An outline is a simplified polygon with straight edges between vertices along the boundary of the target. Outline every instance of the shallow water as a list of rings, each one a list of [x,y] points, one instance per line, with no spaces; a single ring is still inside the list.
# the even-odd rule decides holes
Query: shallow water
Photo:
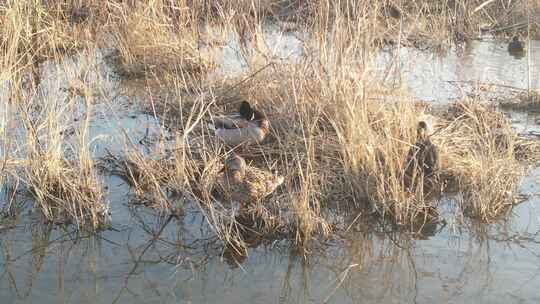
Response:
[[[94,236],[77,235],[71,228],[48,227],[27,210],[18,220],[14,228],[0,232],[0,303],[314,303],[535,303],[540,301],[540,234],[539,186],[540,168],[536,168],[521,183],[520,191],[531,196],[516,208],[508,221],[487,226],[479,226],[455,215],[452,199],[442,202],[439,209],[448,224],[418,239],[377,231],[367,231],[354,225],[344,236],[317,247],[305,261],[288,248],[285,241],[277,241],[250,249],[248,257],[239,265],[228,262],[199,208],[188,204],[182,217],[169,221],[143,207],[129,207],[129,188],[119,177],[104,176],[113,217],[113,229]],[[401,49],[400,68],[396,73],[418,98],[430,101],[446,101],[461,97],[475,81],[527,89],[527,66],[531,67],[531,87],[540,88],[538,42],[533,42],[527,58],[515,59],[506,52],[506,45],[490,41],[477,41],[458,51],[454,50],[441,57],[411,49]],[[126,146],[144,150],[142,139],[153,141],[163,135],[158,121],[134,108],[134,102],[123,96],[119,83],[99,52],[71,59],[63,64],[45,63],[43,70],[49,81],[41,84],[43,95],[62,100],[60,86],[82,77],[104,90],[94,107],[89,138],[98,138],[89,144],[95,157],[120,153]],[[286,61],[301,56],[301,43],[293,36],[281,36],[275,29],[268,33],[269,45],[286,45],[276,54]],[[535,131],[539,129],[529,112],[509,112],[518,130]],[[246,66],[233,60],[226,54],[237,54],[233,43],[223,50],[226,64],[219,73],[240,72]],[[68,117],[76,129],[82,117]],[[157,242],[151,241],[163,225],[166,225]],[[390,61],[382,53],[381,62]]]
[[[383,54],[380,60],[387,63],[395,52],[400,53],[399,62],[398,77],[415,97],[428,101],[442,102],[461,98],[472,89],[482,84],[490,84],[501,89],[527,89],[536,90],[540,89],[540,41],[532,41],[529,49],[525,57],[517,59],[507,51],[507,44],[497,42],[489,38],[479,41],[472,41],[446,53],[437,55],[415,49],[402,48],[398,51]],[[396,76],[390,80],[395,81]]]

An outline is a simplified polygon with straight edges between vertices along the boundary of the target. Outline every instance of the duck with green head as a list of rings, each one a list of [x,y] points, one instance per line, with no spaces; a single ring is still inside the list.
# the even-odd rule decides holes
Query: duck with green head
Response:
[[[245,144],[260,143],[265,139],[269,132],[269,122],[265,115],[251,107],[251,106],[247,101],[243,101],[240,105],[237,115],[233,115],[222,117],[213,117],[213,124],[210,128],[214,130],[216,136],[226,144],[233,147]]]

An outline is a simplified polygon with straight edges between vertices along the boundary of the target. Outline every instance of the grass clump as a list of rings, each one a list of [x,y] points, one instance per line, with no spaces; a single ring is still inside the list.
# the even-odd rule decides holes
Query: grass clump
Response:
[[[454,104],[447,112],[445,128],[440,133],[440,145],[444,149],[445,159],[443,170],[457,182],[463,194],[463,209],[470,215],[487,222],[497,219],[513,205],[516,194],[516,188],[524,172],[524,164],[520,161],[515,153],[531,142],[518,137],[508,120],[492,106],[487,105],[477,100],[470,99]]]
[[[103,158],[100,165],[104,170],[114,175],[119,176],[129,184],[134,191],[137,201],[147,206],[152,207],[167,212],[173,212],[173,206],[169,203],[167,193],[163,186],[167,184],[169,177],[166,173],[171,171],[170,163],[163,159],[156,159],[146,156],[136,151],[126,152],[125,157],[118,157],[110,154]]]
[[[23,59],[22,64],[30,64],[49,58],[54,58],[64,53],[69,53],[88,45],[91,41],[95,40],[94,29],[86,19],[79,22],[70,22],[69,13],[75,11],[73,7],[30,0],[31,1],[7,1],[0,6],[0,13],[2,24],[0,31],[0,36],[3,54],[11,58],[11,62],[18,62]]]
[[[111,13],[113,22],[109,30],[115,45],[119,52],[119,61],[122,75],[128,77],[139,77],[152,74],[171,73],[197,74],[207,70],[212,66],[211,61],[201,55],[199,47],[199,37],[197,24],[191,17],[188,7],[168,5],[168,1],[154,1],[150,3],[137,2],[133,7],[126,4],[117,4]]]
[[[501,107],[507,109],[521,111],[527,111],[538,112],[540,108],[540,94],[538,91],[534,91],[522,91],[512,94],[512,96],[499,100],[498,102]]]
[[[501,1],[491,1],[441,0],[425,2],[409,1],[377,1],[365,2],[361,1],[339,2],[321,0],[307,3],[304,12],[310,24],[315,26],[315,32],[324,33],[331,30],[332,26],[341,18],[347,19],[347,24],[353,27],[359,19],[362,26],[357,28],[358,32],[367,31],[371,32],[375,39],[376,44],[402,44],[425,48],[443,48],[479,37],[482,33],[487,32],[502,36],[512,36],[517,33],[538,36],[538,21],[531,20],[530,16],[536,16],[540,10],[538,3],[526,0],[522,0],[505,3]]]
[[[173,134],[175,145],[166,149],[159,147],[148,154],[127,147],[123,156],[112,158],[112,172],[124,177],[133,188],[138,199],[165,212],[179,213],[181,207],[173,202],[172,194],[179,194],[199,205],[207,220],[222,240],[235,246],[246,244],[237,238],[242,229],[237,226],[257,226],[264,233],[284,228],[298,244],[304,244],[318,235],[327,236],[333,231],[329,213],[350,212],[375,213],[403,226],[424,218],[436,207],[438,194],[450,183],[457,185],[463,197],[463,210],[485,221],[496,218],[511,206],[515,187],[525,170],[517,158],[531,147],[515,135],[508,121],[497,111],[475,101],[466,100],[455,104],[443,115],[432,116],[429,108],[414,100],[404,90],[382,86],[374,59],[379,43],[416,43],[422,40],[434,45],[471,39],[487,18],[502,26],[503,13],[514,12],[515,6],[497,10],[498,3],[481,7],[483,1],[439,1],[420,3],[411,1],[339,2],[321,0],[291,4],[289,13],[304,17],[304,24],[315,44],[313,55],[306,55],[294,63],[284,63],[269,55],[268,48],[260,47],[254,52],[243,52],[252,75],[219,80],[203,78],[213,63],[200,51],[205,39],[203,27],[217,24],[233,28],[242,44],[252,37],[255,45],[263,45],[263,22],[269,18],[277,20],[290,2],[273,1],[267,5],[257,1],[223,2],[155,1],[131,5],[108,0],[101,10],[91,5],[100,17],[93,20],[107,32],[107,39],[96,37],[95,45],[114,46],[123,75],[129,78],[167,76],[166,85],[144,87],[145,95],[141,98],[148,113],[158,116]],[[89,117],[79,132],[80,140],[69,156],[59,134],[61,117],[54,112],[63,106],[45,99],[42,104],[19,101],[27,135],[25,174],[26,182],[43,214],[52,222],[61,217],[98,228],[105,209],[103,190],[93,169],[93,163],[86,150],[86,133]],[[265,142],[244,149],[241,153],[252,166],[278,172],[285,177],[285,184],[262,204],[254,206],[239,218],[235,210],[214,195],[214,182],[229,148],[217,141],[205,123],[212,115],[230,113],[242,99],[248,101],[271,119],[271,132]],[[62,49],[77,49],[83,35],[67,32],[79,24],[72,8],[59,5],[56,14],[39,1],[18,3],[10,2],[4,7],[4,19],[13,21],[3,29],[5,54],[13,64],[23,57],[33,63]],[[440,148],[441,179],[427,187],[423,179],[406,185],[406,157],[417,140],[416,127],[419,121],[427,121],[431,127],[430,139]],[[249,216],[263,221],[256,225],[247,220]],[[191,75],[202,76],[192,82]]]
[[[104,200],[103,189],[89,163],[74,163],[65,161],[61,159],[52,159],[45,156],[41,157],[33,157],[26,169],[27,187],[34,197],[36,206],[43,214],[48,221],[66,224],[72,223],[81,228],[94,230],[105,228],[110,224],[110,214],[108,205]]]
[[[76,98],[57,99],[54,95],[43,96],[41,90],[33,91],[24,98],[25,94],[15,89],[12,96],[13,107],[17,109],[17,121],[14,132],[24,135],[16,139],[17,151],[21,160],[21,167],[17,168],[17,173],[21,175],[24,185],[34,198],[34,208],[41,211],[46,220],[57,223],[75,224],[79,229],[87,229],[93,231],[108,227],[110,223],[110,216],[108,204],[105,200],[104,188],[99,179],[94,167],[94,161],[88,149],[88,132],[92,111],[92,96],[85,89],[85,107],[86,113],[78,127],[70,125],[71,110]],[[67,130],[73,130],[73,136],[72,141],[67,140]]]

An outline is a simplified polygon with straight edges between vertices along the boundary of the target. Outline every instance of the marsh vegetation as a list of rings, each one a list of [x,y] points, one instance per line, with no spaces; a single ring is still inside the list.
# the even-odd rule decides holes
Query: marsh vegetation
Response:
[[[222,257],[236,268],[258,247],[277,255],[287,251],[302,261],[335,255],[351,256],[351,260],[337,272],[335,288],[317,296],[327,302],[357,269],[359,274],[376,262],[375,250],[396,252],[390,259],[406,261],[416,239],[430,238],[449,225],[451,231],[466,230],[480,241],[501,236],[489,231],[510,220],[519,203],[534,201],[536,194],[523,191],[524,180],[531,182],[540,157],[538,134],[516,123],[512,113],[519,109],[529,113],[538,109],[538,61],[534,55],[540,20],[540,4],[535,1],[334,1],[81,1],[66,2],[27,0],[0,3],[1,68],[0,73],[0,181],[3,185],[0,226],[4,273],[11,279],[0,287],[24,301],[17,284],[10,234],[17,235],[17,227],[32,227],[30,252],[36,269],[41,267],[49,245],[81,239],[108,241],[129,257],[128,270],[114,276],[125,276],[115,293],[106,292],[107,301],[126,301],[131,288],[130,281],[150,258],[185,275],[188,268],[193,275],[214,257]],[[453,80],[455,94],[420,92],[411,87],[402,70],[407,59],[412,63],[412,73],[428,78],[413,57],[430,56],[473,58],[462,64],[479,70],[470,51],[488,39],[488,48],[519,42],[525,46],[521,57],[511,53],[503,59],[524,63],[526,68],[507,76],[502,84],[473,77]],[[209,123],[217,117],[235,112],[246,101],[269,120],[264,139],[234,150],[258,176],[279,176],[280,185],[248,204],[223,195],[223,168],[234,149],[218,138]],[[110,241],[133,225],[137,248]],[[419,86],[437,87],[434,80],[419,81]],[[525,240],[517,236],[504,235],[509,241]],[[424,151],[425,147],[434,147],[435,155]],[[374,236],[388,234],[381,242]]]

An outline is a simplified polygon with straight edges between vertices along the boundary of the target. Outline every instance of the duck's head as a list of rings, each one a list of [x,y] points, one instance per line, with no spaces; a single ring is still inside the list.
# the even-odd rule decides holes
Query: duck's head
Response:
[[[260,112],[256,110],[254,110],[253,113],[253,117],[252,121],[258,123],[259,127],[264,130],[268,131],[269,129],[269,122],[266,116]]]
[[[259,127],[267,133],[269,132],[270,124],[268,120],[269,119],[264,118],[257,122],[259,122]]]
[[[246,163],[244,158],[233,152],[225,159],[223,171],[224,171],[227,178],[232,179],[239,182],[244,179],[246,168]]]
[[[252,119],[253,120],[257,121],[262,120],[266,118],[266,116],[259,111],[255,110],[253,110],[253,114]]]
[[[249,102],[245,101],[242,101],[239,108],[239,111],[238,111],[242,118],[246,119],[247,120],[252,120],[254,117],[254,111],[251,106]]]
[[[426,122],[425,121],[421,121],[418,123],[417,130],[417,135],[418,139],[423,140],[427,138],[427,131],[428,127]]]

